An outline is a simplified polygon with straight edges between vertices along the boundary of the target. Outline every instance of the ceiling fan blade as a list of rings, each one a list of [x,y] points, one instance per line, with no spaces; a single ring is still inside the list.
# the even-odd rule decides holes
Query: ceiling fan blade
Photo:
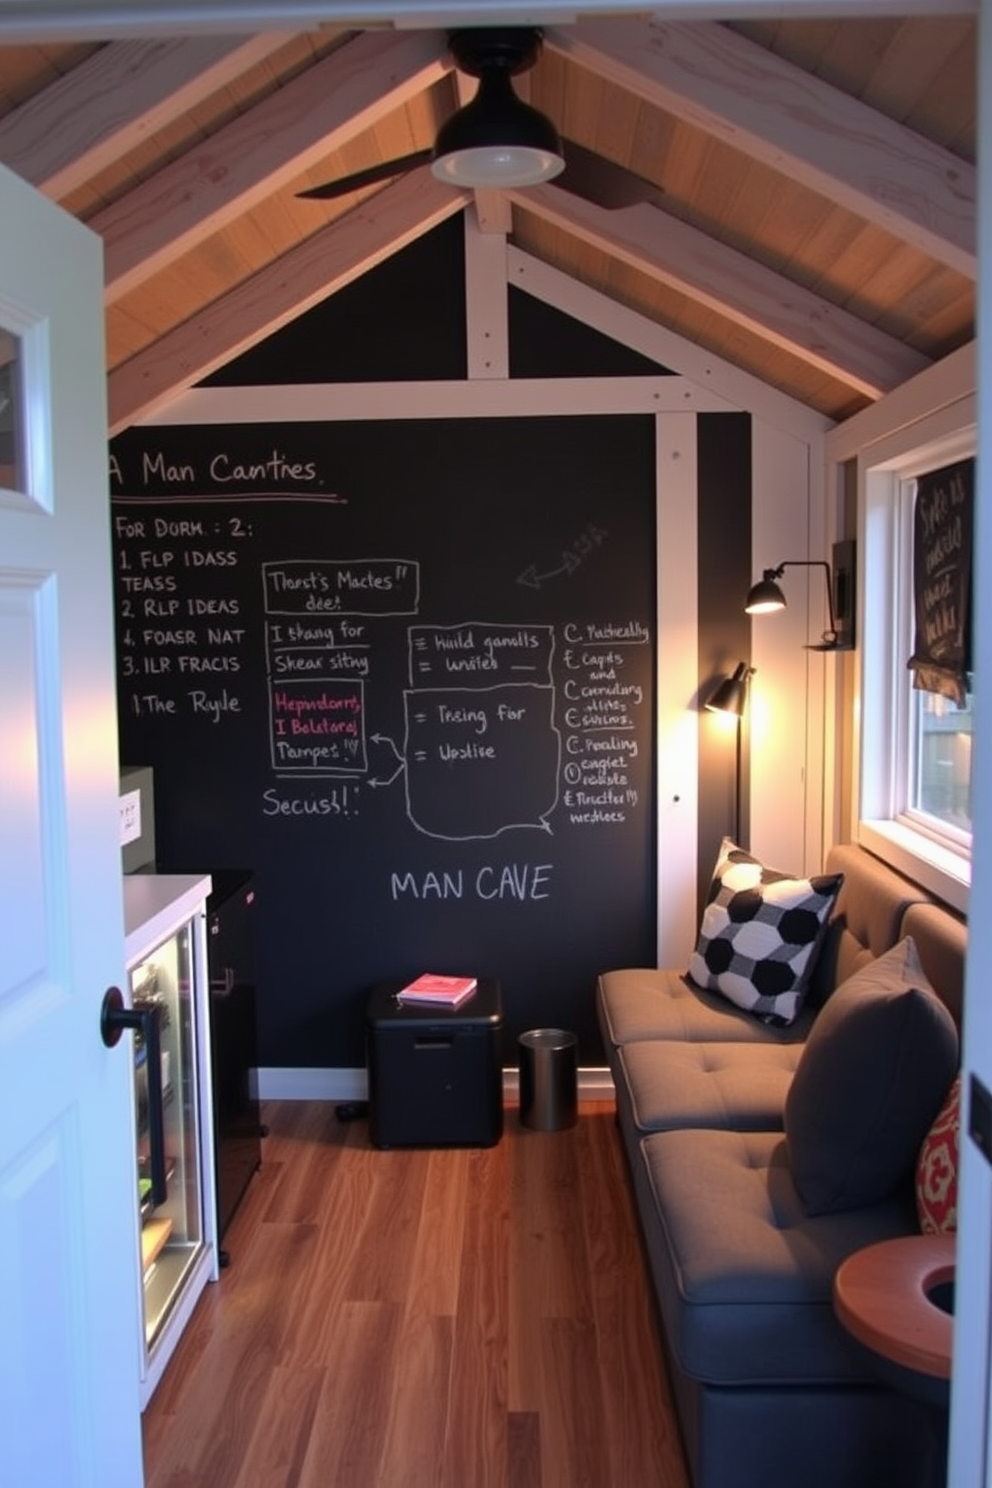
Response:
[[[664,191],[654,183],[573,141],[567,139],[564,143],[565,153],[565,168],[554,184],[604,209],[615,210],[645,202],[655,205],[663,205]]]
[[[364,187],[379,183],[405,173],[431,160],[433,151],[428,148],[389,161],[383,162],[328,183],[297,193],[299,198],[323,200],[341,197]]]

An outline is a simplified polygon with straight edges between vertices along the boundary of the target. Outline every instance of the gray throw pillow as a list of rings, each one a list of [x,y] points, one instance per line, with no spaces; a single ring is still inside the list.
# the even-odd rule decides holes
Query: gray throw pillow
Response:
[[[855,973],[832,994],[810,1030],[786,1099],[784,1114],[785,1137],[794,1181],[808,1214],[824,1214],[880,1202],[913,1173],[917,1154],[957,1069],[959,1051],[956,1024],[923,975],[914,941],[908,937],[891,950]]]
[[[769,867],[726,837],[721,845],[688,974],[693,984],[721,995],[764,1021],[788,1025],[797,1016],[843,876],[836,874],[794,879]]]

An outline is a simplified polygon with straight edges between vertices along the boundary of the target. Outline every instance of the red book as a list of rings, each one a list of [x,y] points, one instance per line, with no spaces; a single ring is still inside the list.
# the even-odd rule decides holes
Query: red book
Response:
[[[435,1005],[455,1008],[472,996],[476,990],[477,978],[424,973],[396,993],[398,1002],[422,1005]]]

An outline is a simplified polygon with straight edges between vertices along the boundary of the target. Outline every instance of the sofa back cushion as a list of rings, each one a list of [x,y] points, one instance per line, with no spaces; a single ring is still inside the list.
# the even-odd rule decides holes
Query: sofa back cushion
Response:
[[[959,1030],[962,1026],[965,966],[967,945],[967,928],[963,919],[947,908],[933,903],[919,903],[908,906],[902,921],[903,934],[911,937],[917,949],[923,969],[931,985],[950,1012]]]
[[[828,853],[825,872],[843,875],[843,881],[822,946],[813,970],[807,997],[810,1007],[821,1007],[833,990],[864,965],[881,956],[910,931],[903,928],[908,905],[927,899],[925,892],[857,844],[837,844]]]
[[[811,1028],[785,1102],[784,1127],[794,1181],[809,1214],[836,1212],[879,1202],[911,1176],[919,1149],[954,1077],[958,1061],[958,1037],[954,1021],[926,979],[913,941],[907,937],[884,955],[860,969],[832,994]]]

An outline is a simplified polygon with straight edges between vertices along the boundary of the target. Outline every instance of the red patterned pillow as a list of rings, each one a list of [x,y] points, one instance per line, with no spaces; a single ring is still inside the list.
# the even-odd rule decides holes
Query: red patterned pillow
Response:
[[[921,1147],[916,1166],[916,1205],[921,1230],[925,1233],[953,1233],[957,1227],[957,1181],[960,1114],[960,1075],[953,1083],[941,1109]]]

